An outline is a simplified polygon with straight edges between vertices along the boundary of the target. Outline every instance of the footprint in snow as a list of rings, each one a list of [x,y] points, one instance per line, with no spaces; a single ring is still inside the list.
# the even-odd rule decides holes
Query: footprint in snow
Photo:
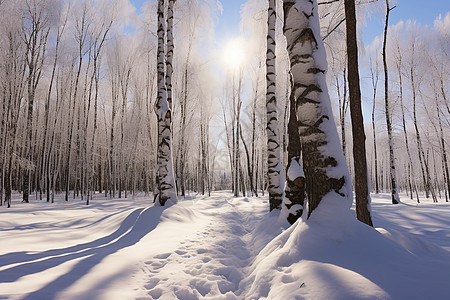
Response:
[[[168,263],[166,262],[162,262],[164,263],[158,262],[152,262],[154,263],[150,264],[155,270],[162,269],[160,268],[166,267],[164,266]]]
[[[151,290],[157,286],[157,285],[160,281],[160,279],[158,278],[151,278],[145,286],[144,286],[147,290]]]
[[[161,297],[163,290],[159,288],[155,288],[157,289],[154,289],[148,292],[148,293],[153,299],[157,299]]]
[[[154,258],[159,259],[166,259],[172,254],[170,253],[162,253],[164,254],[155,255]]]

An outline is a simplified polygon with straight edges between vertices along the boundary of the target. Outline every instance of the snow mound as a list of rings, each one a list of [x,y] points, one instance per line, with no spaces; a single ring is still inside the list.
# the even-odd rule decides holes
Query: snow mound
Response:
[[[444,295],[450,295],[450,252],[415,236],[388,229],[375,229],[356,220],[350,211],[344,213],[329,200],[327,205],[320,205],[307,221],[300,220],[277,237],[264,248],[255,259],[246,283],[249,287],[246,293],[245,299],[443,299]]]

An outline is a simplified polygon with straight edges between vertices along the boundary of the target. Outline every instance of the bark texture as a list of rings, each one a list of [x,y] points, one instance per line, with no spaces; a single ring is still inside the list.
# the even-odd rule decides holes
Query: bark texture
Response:
[[[348,170],[342,150],[334,121],[325,78],[327,67],[326,56],[323,42],[320,36],[320,30],[317,5],[317,1],[301,0],[284,0],[284,33],[287,40],[287,48],[291,65],[292,83],[291,93],[295,99],[299,135],[302,146],[303,165],[306,182],[306,190],[308,201],[308,218],[322,201],[329,202],[342,201],[345,206],[350,207],[352,199],[351,183]]]
[[[349,85],[350,107],[351,118],[353,138],[353,150],[355,177],[354,187],[356,196],[356,214],[358,220],[370,226],[373,226],[370,210],[370,199],[368,186],[366,152],[365,142],[366,138],[365,134],[361,104],[361,95],[359,78],[358,59],[358,53],[356,31],[356,23],[355,0],[345,0],[346,29],[347,41],[348,81]]]
[[[383,61],[385,80],[384,89],[385,87],[385,113],[387,129],[389,146],[390,168],[391,192],[392,204],[399,204],[399,196],[397,190],[397,188],[395,162],[394,149],[393,142],[392,123],[390,114],[389,101],[388,74],[386,52],[387,34],[388,28],[389,14],[392,9],[389,5],[389,1],[386,0],[386,14],[384,34],[383,49],[382,53],[383,57]]]
[[[286,216],[288,222],[292,224],[299,218],[302,216],[304,208],[305,192],[305,178],[298,175],[297,173],[294,179],[290,175],[290,170],[295,167],[295,164],[302,167],[301,154],[301,145],[296,114],[296,103],[294,95],[290,94],[290,113],[288,125],[288,144],[287,148],[288,154],[288,162],[286,168],[287,171],[284,202],[282,208],[283,216]],[[286,214],[283,210],[287,210]]]
[[[168,200],[177,201],[173,168],[172,151],[171,130],[172,126],[171,121],[171,109],[167,98],[167,94],[165,78],[165,27],[166,21],[164,17],[164,0],[158,0],[158,29],[157,34],[158,38],[157,59],[157,76],[158,88],[157,99],[155,105],[155,111],[158,121],[158,178],[159,204],[163,206]],[[168,16],[173,16],[173,4],[169,6]],[[173,41],[167,43],[173,46]]]
[[[267,126],[266,128],[268,143],[267,141],[268,159],[268,186],[270,210],[277,209],[281,209],[281,206],[283,191],[281,184],[282,167],[281,163],[280,146],[278,134],[278,128],[276,92],[276,76],[275,63],[276,59],[275,50],[276,5],[276,0],[269,0],[268,15],[268,28],[267,41],[266,64],[266,83],[267,81],[266,94]]]
[[[375,112],[376,104],[377,88],[379,76],[378,69],[378,62],[376,56],[375,57],[375,67],[373,67],[371,62],[370,70],[371,74],[371,79],[373,90],[372,115],[371,120],[372,118],[372,132],[373,136],[374,164],[374,169],[375,189],[375,193],[378,194],[379,192],[378,168],[377,145],[376,135]]]

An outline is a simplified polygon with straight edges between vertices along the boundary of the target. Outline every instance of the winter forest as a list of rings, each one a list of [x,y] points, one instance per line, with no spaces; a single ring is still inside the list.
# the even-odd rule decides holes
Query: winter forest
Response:
[[[123,0],[0,0],[0,295],[0,299],[445,299],[450,293],[450,99],[450,12],[444,1],[435,1],[443,10],[426,24],[407,13],[420,1],[390,0]],[[224,21],[226,14],[238,15],[238,22]],[[238,27],[238,34],[223,28]]]

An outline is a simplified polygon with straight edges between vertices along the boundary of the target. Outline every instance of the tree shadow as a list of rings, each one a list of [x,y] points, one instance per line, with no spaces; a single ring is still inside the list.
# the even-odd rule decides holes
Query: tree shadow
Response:
[[[109,235],[105,236],[93,241],[59,249],[53,249],[36,253],[29,253],[24,251],[20,252],[8,253],[0,256],[0,267],[17,263],[23,263],[53,256],[60,256],[72,252],[77,252],[88,248],[92,248],[107,244],[116,239],[122,235],[133,226],[143,209],[142,207],[133,211],[123,220],[118,229]],[[3,271],[0,271],[0,281],[5,282],[11,282],[16,280],[18,278],[11,279],[11,276],[6,276],[9,278],[3,278]],[[112,216],[110,215],[89,225],[92,225]]]
[[[43,287],[27,295],[24,299],[51,299],[55,297],[57,293],[67,288],[87,274],[106,257],[120,250],[134,245],[155,228],[159,222],[164,207],[151,207],[146,209],[137,209],[130,213],[123,221],[118,229],[113,233],[107,236],[88,243],[81,244],[71,247],[60,249],[51,250],[31,255],[22,256],[24,260],[18,261],[19,265],[0,271],[0,282],[13,282],[24,276],[38,273],[57,266],[67,262],[82,258],[71,269]],[[31,260],[41,259],[42,260],[29,262]],[[20,256],[20,252],[15,254]]]

